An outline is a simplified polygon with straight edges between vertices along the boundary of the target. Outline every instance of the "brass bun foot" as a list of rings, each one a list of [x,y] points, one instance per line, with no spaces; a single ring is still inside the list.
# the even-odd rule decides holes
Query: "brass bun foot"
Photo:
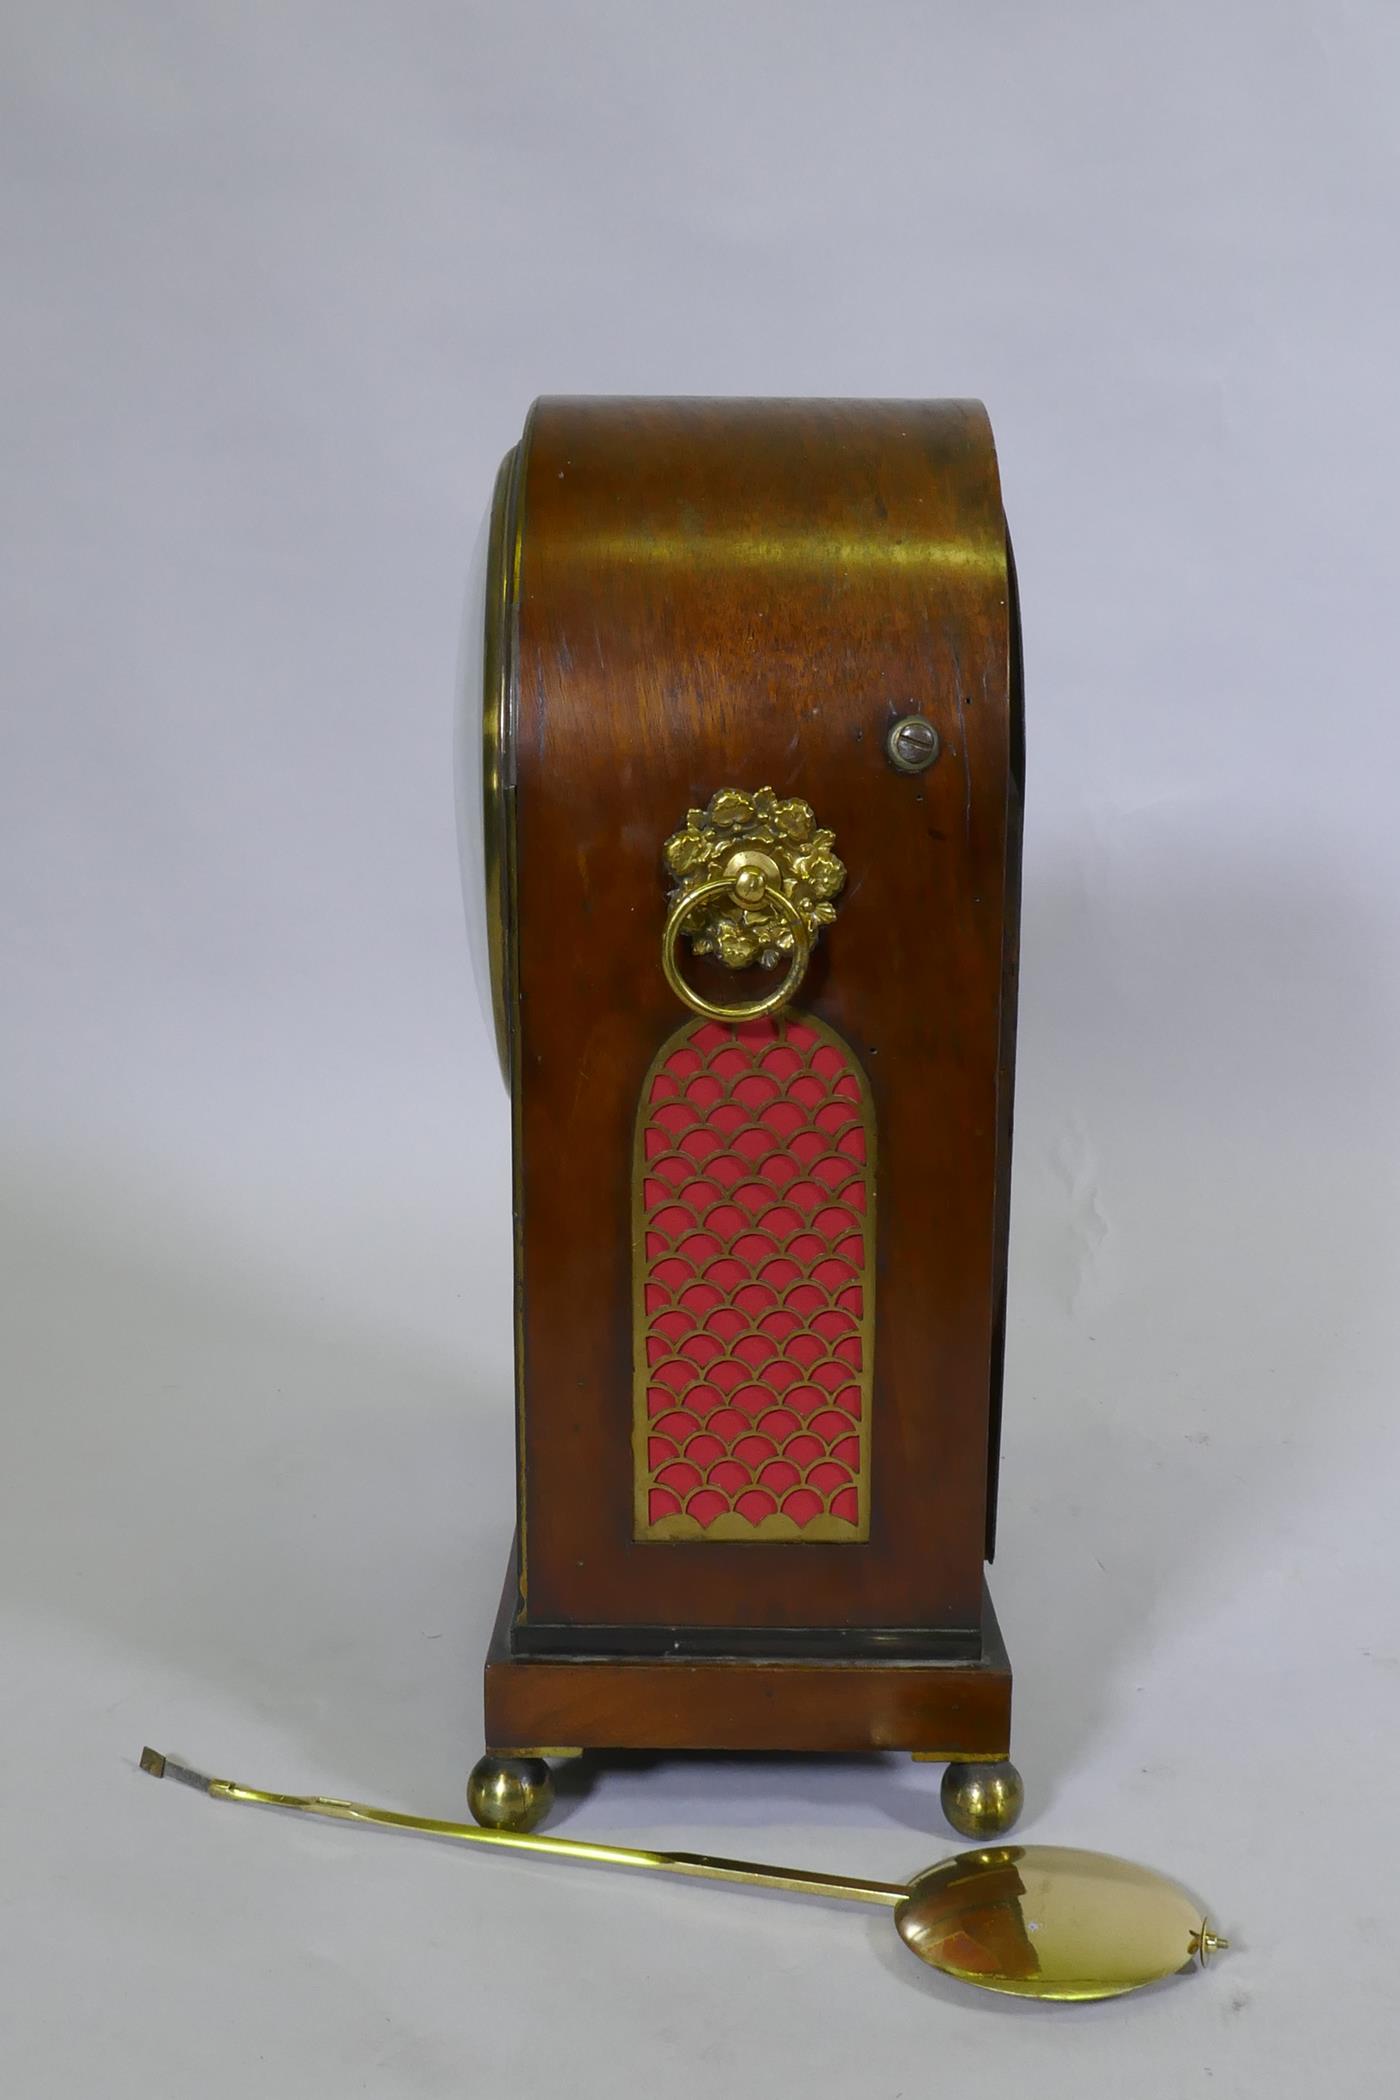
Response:
[[[975,1840],[1003,1835],[1013,1829],[1023,1807],[1024,1792],[1021,1777],[1015,1765],[1008,1761],[992,1763],[952,1763],[946,1768],[940,1790],[941,1806],[950,1825],[963,1836]]]
[[[555,1800],[554,1781],[548,1764],[541,1758],[494,1757],[487,1753],[475,1765],[467,1782],[467,1803],[476,1822],[484,1828],[522,1833],[532,1831],[547,1815]]]

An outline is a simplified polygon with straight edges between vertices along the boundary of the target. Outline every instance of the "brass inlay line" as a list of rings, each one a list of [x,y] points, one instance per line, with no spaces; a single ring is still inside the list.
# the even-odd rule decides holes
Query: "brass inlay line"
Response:
[[[844,570],[980,571],[1004,585],[1006,562],[1005,540],[999,533],[981,542],[969,535],[946,539],[927,538],[881,539],[872,534],[846,535],[798,525],[762,536],[716,523],[692,534],[654,532],[646,536],[598,531],[579,536],[571,553],[579,564],[694,565],[701,550],[708,561],[763,571],[779,588],[782,569],[816,569],[838,575]]]

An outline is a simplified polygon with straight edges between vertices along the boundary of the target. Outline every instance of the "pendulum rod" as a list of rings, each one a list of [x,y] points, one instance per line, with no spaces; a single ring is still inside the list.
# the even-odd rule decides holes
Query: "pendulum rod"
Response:
[[[542,1835],[494,1830],[375,1807],[355,1801],[317,1795],[296,1795],[257,1789],[198,1772],[148,1747],[142,1751],[141,1768],[152,1776],[171,1779],[220,1799],[409,1831],[466,1843],[525,1851],[583,1863],[656,1871],[685,1877],[778,1889],[787,1892],[894,1907],[908,1895],[907,1885],[694,1853],[657,1851]]]

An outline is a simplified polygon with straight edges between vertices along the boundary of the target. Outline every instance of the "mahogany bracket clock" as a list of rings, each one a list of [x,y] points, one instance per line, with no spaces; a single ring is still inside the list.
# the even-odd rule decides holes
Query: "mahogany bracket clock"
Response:
[[[946,1764],[944,1807],[969,1835],[1008,1829],[1021,1799],[1009,1753],[1011,1674],[983,1575],[994,1537],[1006,1282],[1023,765],[1021,675],[1014,577],[989,421],[975,402],[543,399],[500,470],[471,604],[460,785],[472,913],[513,1113],[517,1529],[485,1672],[485,1753],[469,1789],[480,1822],[524,1829],[549,1805],[549,1760],[606,1750],[901,1751]]]

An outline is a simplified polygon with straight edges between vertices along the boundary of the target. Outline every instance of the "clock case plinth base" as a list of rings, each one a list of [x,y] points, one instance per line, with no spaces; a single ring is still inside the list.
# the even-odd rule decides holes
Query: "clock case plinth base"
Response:
[[[601,1752],[853,1753],[904,1752],[929,1761],[997,1763],[1010,1757],[1011,1669],[990,1597],[983,1587],[981,1627],[966,1651],[941,1656],[873,1653],[833,1654],[829,1637],[821,1655],[703,1654],[667,1652],[615,1652],[626,1646],[626,1630],[614,1629],[613,1653],[522,1651],[516,1621],[520,1601],[513,1554],[484,1670],[486,1748],[489,1757],[510,1758]]]

